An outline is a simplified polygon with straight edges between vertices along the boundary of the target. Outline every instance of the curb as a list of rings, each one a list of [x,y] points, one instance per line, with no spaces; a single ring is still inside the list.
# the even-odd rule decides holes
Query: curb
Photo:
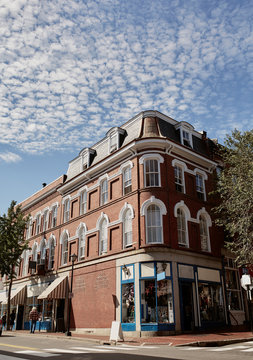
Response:
[[[177,347],[189,346],[204,347],[216,347],[239,343],[244,342],[252,341],[253,340],[253,336],[249,338],[230,339],[226,340],[214,340],[198,341],[181,344],[175,345],[173,346]]]

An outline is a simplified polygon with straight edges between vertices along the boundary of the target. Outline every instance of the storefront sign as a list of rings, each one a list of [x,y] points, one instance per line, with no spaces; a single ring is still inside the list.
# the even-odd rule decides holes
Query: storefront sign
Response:
[[[165,279],[166,277],[166,272],[164,272],[166,271],[162,272],[158,274],[157,275],[157,281],[160,281]]]
[[[242,274],[241,281],[241,285],[245,291],[246,289],[247,291],[247,285],[251,285],[252,284],[251,277],[250,275],[244,274],[243,276]]]

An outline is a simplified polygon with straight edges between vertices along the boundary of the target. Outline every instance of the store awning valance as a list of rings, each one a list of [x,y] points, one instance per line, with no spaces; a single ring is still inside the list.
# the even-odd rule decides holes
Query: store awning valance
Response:
[[[49,285],[47,289],[42,292],[38,297],[38,299],[64,299],[66,298],[66,294],[68,283],[67,278],[68,280],[68,276],[67,275],[65,276],[61,276],[57,278]]]
[[[26,284],[23,284],[14,289],[12,289],[11,294],[10,301],[12,305],[24,304],[25,303],[26,293]],[[0,302],[2,302],[2,304],[7,304],[8,302],[8,293],[5,292],[0,294]]]

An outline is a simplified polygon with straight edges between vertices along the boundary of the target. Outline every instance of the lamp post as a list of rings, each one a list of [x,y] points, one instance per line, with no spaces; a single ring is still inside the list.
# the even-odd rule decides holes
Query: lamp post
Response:
[[[73,280],[74,264],[75,260],[76,262],[77,256],[75,253],[70,256],[72,262],[71,277],[71,284],[69,296],[68,301],[68,325],[67,329],[66,336],[71,336],[70,327],[70,319],[71,309],[72,299],[73,293],[72,295],[73,284]]]

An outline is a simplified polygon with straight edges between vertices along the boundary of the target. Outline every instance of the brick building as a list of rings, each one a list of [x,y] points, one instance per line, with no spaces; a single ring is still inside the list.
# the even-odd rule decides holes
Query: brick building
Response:
[[[75,159],[69,162],[68,172],[21,203],[23,211],[32,215],[26,235],[32,249],[23,254],[17,278],[13,286],[12,305],[16,310],[16,329],[29,328],[28,314],[32,306],[36,305],[42,314],[42,320],[38,325],[43,329],[55,331],[65,331],[68,325],[68,298],[72,298],[70,328],[78,332],[108,334],[113,320],[120,321],[125,334],[140,336],[178,331],[190,331],[196,328],[219,327],[230,322],[240,324],[245,319],[238,273],[231,258],[224,257],[222,230],[214,226],[211,211],[215,200],[210,197],[219,162],[215,154],[216,144],[203,133],[197,132],[189,123],[177,121],[157,111],[143,111],[120,127],[114,127],[96,144],[90,148],[84,148]],[[4,291],[0,296],[3,311],[5,302]],[[76,261],[72,263],[74,253],[77,257]],[[71,278],[73,287],[70,295]]]

